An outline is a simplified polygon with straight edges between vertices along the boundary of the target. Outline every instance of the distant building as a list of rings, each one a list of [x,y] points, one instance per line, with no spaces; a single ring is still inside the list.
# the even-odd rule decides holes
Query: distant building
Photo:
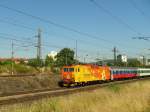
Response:
[[[16,63],[17,64],[19,64],[21,61],[25,63],[28,63],[28,59],[24,58],[13,58],[13,60],[10,58],[0,58],[0,62],[12,61]]]
[[[48,55],[48,57],[52,57],[55,61],[56,60],[55,55],[56,57],[57,53],[56,51],[51,51]]]
[[[141,64],[146,65],[150,65],[150,59],[148,59],[144,56],[140,56],[138,59],[138,62],[139,60]]]
[[[138,59],[138,60],[141,64],[146,65],[146,58],[144,56],[140,56]]]
[[[125,55],[121,55],[121,54],[117,56],[117,61],[126,63],[127,61],[127,56]]]
[[[146,65],[150,65],[150,59],[147,59],[146,61]]]

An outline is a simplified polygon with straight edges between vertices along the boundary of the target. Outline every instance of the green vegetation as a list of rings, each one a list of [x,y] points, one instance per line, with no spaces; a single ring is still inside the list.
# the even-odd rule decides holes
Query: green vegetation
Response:
[[[139,61],[135,60],[133,60],[129,62],[128,65],[130,67],[141,67],[142,65]]]
[[[33,74],[46,73],[50,74],[55,73],[60,73],[60,70],[62,66],[66,65],[70,65],[75,63],[74,55],[74,51],[69,48],[64,48],[55,56],[57,57],[52,57],[46,56],[46,59],[45,60],[35,59],[37,58],[33,59],[29,59],[28,62],[29,63],[26,63],[22,60],[18,63],[13,62],[13,70],[14,74]],[[7,75],[11,74],[12,70],[12,64],[11,60],[9,61],[0,62],[0,74],[4,74]]]
[[[53,58],[48,56],[46,56],[45,62],[45,66],[52,67],[55,65],[55,62]]]
[[[34,74],[44,73],[53,74],[51,73],[59,74],[60,72],[61,67],[67,65],[71,65],[77,63],[77,62],[78,61],[74,59],[74,54],[75,54],[73,50],[69,48],[62,48],[55,57],[46,56],[45,60],[35,59],[37,58],[28,60],[28,63],[25,63],[22,59],[19,64],[13,64],[14,72],[16,74],[22,74],[20,73],[27,74],[31,74],[36,73]],[[119,62],[119,61],[114,65],[114,63],[113,62],[107,63],[108,66],[119,66],[124,67],[122,66],[135,67],[150,67],[148,66],[144,66],[137,60],[131,60],[127,63]],[[0,74],[11,74],[12,70],[12,62],[10,61],[3,61],[5,62],[0,62]],[[102,63],[101,60],[97,59],[97,64],[102,65],[103,61]],[[80,62],[78,62],[78,63],[82,63]]]
[[[63,49],[57,54],[56,58],[57,60],[56,61],[56,65],[57,67],[61,67],[65,65],[71,65],[75,63],[74,55],[74,51],[69,48],[65,48]]]
[[[134,83],[111,86],[110,88],[108,87],[103,88],[87,92],[83,92],[65,96],[51,98],[47,98],[42,100],[36,101],[30,102],[32,103],[17,104],[8,106],[4,106],[0,108],[0,112],[34,112],[149,112],[150,110],[150,90],[149,92],[150,86],[149,87],[150,82],[148,81],[143,81],[139,82],[134,82]],[[116,88],[119,88],[119,92],[117,89],[117,92],[113,92],[114,90],[116,91]]]
[[[113,85],[109,85],[108,88],[110,90],[113,92],[120,92],[120,88],[121,90],[120,86],[116,84],[111,84]]]
[[[116,66],[117,66],[126,67],[124,66],[131,67],[146,67],[140,63],[141,62],[135,59],[132,60],[128,61],[128,63],[125,63],[117,61]]]
[[[34,67],[23,64],[17,64],[13,63],[13,70],[14,74],[23,74],[28,73],[32,74],[37,73],[37,71]],[[12,63],[10,62],[5,62],[2,64],[0,64],[0,73],[6,75],[7,75],[11,74],[12,70]]]
[[[28,63],[29,66],[36,67],[40,67],[44,66],[44,62],[42,60],[38,59],[30,59]]]
[[[58,88],[58,82],[60,79],[59,75],[46,75],[43,74],[39,75],[32,76],[22,77],[0,77],[0,96],[3,95],[7,94],[8,93],[15,93],[21,91],[27,91],[37,89],[43,89],[50,88],[48,89]]]

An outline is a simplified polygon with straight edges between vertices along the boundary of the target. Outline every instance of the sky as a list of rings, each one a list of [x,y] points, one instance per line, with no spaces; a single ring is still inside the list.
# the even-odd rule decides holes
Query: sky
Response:
[[[101,58],[106,59],[113,58],[113,52],[112,52],[114,45],[117,49],[119,54],[124,54],[131,58],[143,55],[149,58],[150,40],[145,40],[133,39],[133,37],[150,37],[150,0],[94,0],[94,2],[91,0],[0,0],[0,57],[11,57],[11,46],[12,40],[7,38],[14,38],[23,41],[13,41],[14,45],[14,53],[15,57],[30,58],[36,57],[36,48],[33,44],[36,44],[37,40],[36,36],[39,28],[42,30],[42,56],[43,58],[52,51],[56,51],[59,52],[63,47],[68,47],[75,50],[76,46],[76,39],[77,41],[77,49],[78,59],[83,60],[86,56],[87,61],[94,60],[97,58]],[[74,30],[74,31],[54,25],[49,22],[42,21],[36,18],[31,17],[14,11],[3,7],[3,6],[19,10],[31,15],[41,18],[66,27]],[[29,47],[22,47],[27,46]]]

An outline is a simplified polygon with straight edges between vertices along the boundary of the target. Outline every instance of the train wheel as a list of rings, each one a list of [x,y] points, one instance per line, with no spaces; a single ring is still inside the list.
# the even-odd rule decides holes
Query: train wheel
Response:
[[[71,84],[67,84],[67,88],[70,88],[71,86]]]
[[[59,81],[58,84],[60,87],[64,87],[64,85],[63,81]]]
[[[84,86],[85,86],[85,82],[82,82],[81,85]]]

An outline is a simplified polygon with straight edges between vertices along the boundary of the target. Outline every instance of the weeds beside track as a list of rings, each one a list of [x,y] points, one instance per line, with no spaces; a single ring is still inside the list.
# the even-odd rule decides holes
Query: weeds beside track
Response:
[[[83,91],[88,91],[96,89],[102,87],[104,87],[116,84],[120,84],[131,83],[137,81],[149,80],[150,78],[150,77],[144,77],[146,78],[132,79],[127,80],[113,81],[108,83],[104,83],[100,84],[92,85],[81,87],[65,88],[48,89],[43,90],[39,90],[24,92],[20,92],[12,95],[0,97],[0,105],[6,105],[10,104],[19,103],[27,101],[37,100],[45,97],[51,97],[65,95],[71,94]]]

